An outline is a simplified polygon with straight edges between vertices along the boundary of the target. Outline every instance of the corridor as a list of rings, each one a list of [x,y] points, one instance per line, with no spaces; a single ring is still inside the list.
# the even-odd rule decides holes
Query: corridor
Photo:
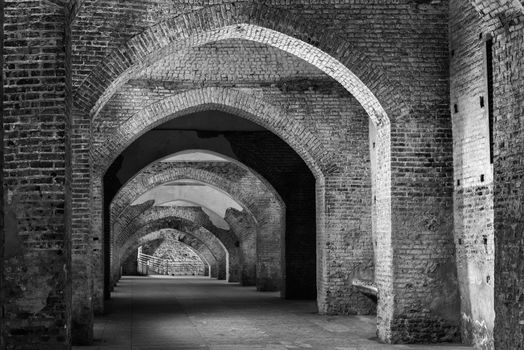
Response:
[[[457,345],[386,345],[378,343],[375,338],[375,318],[366,316],[319,316],[314,302],[281,300],[278,292],[256,292],[254,287],[245,287],[208,278],[178,278],[160,276],[156,277],[123,277],[117,285],[107,306],[106,316],[95,319],[95,345],[87,347],[74,347],[75,350],[166,350],[174,349],[249,350],[321,349],[326,350],[395,349],[424,349],[462,350],[470,348]]]

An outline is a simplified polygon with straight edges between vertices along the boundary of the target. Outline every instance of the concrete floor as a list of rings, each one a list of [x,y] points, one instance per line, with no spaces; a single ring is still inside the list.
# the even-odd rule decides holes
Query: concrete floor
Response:
[[[414,346],[406,345],[387,345],[378,343],[375,338],[375,317],[363,317],[321,316],[316,313],[315,302],[282,300],[277,293],[261,293],[250,287],[244,287],[211,279],[186,279],[163,277],[124,277],[119,283],[108,306],[107,315],[97,319],[95,327],[96,345],[87,347],[74,347],[79,350],[169,350],[173,349],[240,350],[275,350],[298,349],[347,350],[376,349],[404,349],[463,350],[469,348],[459,345]]]

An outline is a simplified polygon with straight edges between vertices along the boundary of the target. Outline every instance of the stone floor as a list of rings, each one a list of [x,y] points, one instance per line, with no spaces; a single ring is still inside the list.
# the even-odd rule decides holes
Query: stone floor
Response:
[[[314,302],[281,300],[278,293],[260,293],[249,287],[244,287],[211,279],[184,279],[164,277],[125,277],[119,283],[108,306],[107,315],[96,320],[95,333],[96,342],[94,346],[73,348],[80,350],[169,350],[173,349],[238,350],[255,350],[315,349],[330,350],[392,349],[422,349],[463,350],[469,348],[459,345],[412,346],[406,345],[387,345],[378,343],[375,338],[375,321],[373,317],[363,317],[321,316],[315,313],[316,307]]]

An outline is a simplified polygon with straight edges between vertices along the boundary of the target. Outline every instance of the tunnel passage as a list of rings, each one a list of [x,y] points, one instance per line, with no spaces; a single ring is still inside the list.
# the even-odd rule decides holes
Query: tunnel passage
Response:
[[[153,199],[158,206],[164,200],[177,199],[171,205],[198,205],[215,223],[229,229],[239,241],[233,243],[239,246],[242,260],[239,266],[241,270],[240,283],[245,286],[254,285],[261,291],[270,291],[282,290],[281,255],[280,246],[285,223],[285,205],[275,189],[258,174],[234,160],[212,153],[195,150],[190,150],[175,154],[149,165],[138,173],[122,187],[113,200],[111,206],[111,223],[115,222],[117,218],[125,213],[130,205]],[[264,276],[264,271],[272,273]],[[257,251],[264,253],[257,255]]]
[[[281,196],[286,206],[285,249],[284,253],[285,259],[285,297],[289,299],[316,299],[316,223],[315,200],[315,178],[306,164],[294,150],[276,135],[254,123],[225,112],[213,111],[205,111],[191,114],[169,121],[146,133],[130,145],[113,163],[104,175],[104,193],[105,271],[110,271],[109,246],[109,208],[112,200],[120,188],[140,170],[156,160],[187,149],[200,149],[219,153],[238,161],[257,172],[271,184]],[[106,272],[104,295],[109,298],[109,274]]]

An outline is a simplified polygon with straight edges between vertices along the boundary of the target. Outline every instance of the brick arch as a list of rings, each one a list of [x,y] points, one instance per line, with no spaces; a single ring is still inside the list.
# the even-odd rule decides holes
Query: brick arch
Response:
[[[103,174],[110,165],[125,148],[142,135],[155,127],[175,118],[200,111],[211,110],[217,110],[230,113],[260,125],[277,135],[289,145],[303,159],[317,179],[322,178],[323,174],[333,170],[338,163],[337,159],[339,155],[325,148],[321,141],[304,126],[286,116],[286,113],[279,108],[261,99],[232,88],[208,87],[188,91],[173,95],[157,102],[147,106],[129,118],[112,133],[106,137],[99,147],[90,149],[91,153],[90,157],[93,161],[93,166],[95,174]]]
[[[239,273],[241,259],[240,250],[237,246],[238,238],[233,230],[224,230],[214,226],[205,212],[199,207],[153,207],[155,201],[151,200],[135,206],[128,206],[124,212],[115,220],[111,227],[111,260],[118,259],[118,256],[114,256],[114,252],[125,243],[125,235],[133,234],[144,222],[140,220],[148,220],[152,215],[156,218],[169,216],[170,217],[186,220],[185,227],[190,221],[193,229],[199,227],[214,235],[227,254],[228,265],[227,276],[231,277],[232,282],[238,281],[239,277]],[[138,218],[140,222],[135,222]]]
[[[198,46],[211,42],[230,39],[241,39],[254,41],[272,46],[287,52],[315,66],[337,81],[349,91],[362,105],[376,125],[389,124],[389,119],[379,100],[384,102],[392,110],[407,110],[403,97],[395,89],[395,85],[383,70],[373,65],[365,52],[353,48],[346,38],[327,31],[319,25],[282,9],[263,4],[246,2],[233,5],[227,4],[208,6],[204,8],[175,16],[148,28],[117,49],[93,70],[78,89],[74,99],[77,108],[94,117],[119,87],[142,69],[181,47]]]
[[[282,247],[282,237],[285,233],[285,218],[286,206],[279,194],[263,177],[237,161],[231,159],[230,163],[221,163],[221,168],[211,167],[212,162],[206,169],[202,164],[194,163],[170,163],[158,161],[149,165],[124,184],[114,198],[111,205],[111,219],[112,223],[138,198],[144,193],[162,184],[183,179],[190,179],[204,183],[228,194],[243,207],[250,219],[254,221],[256,226],[254,230],[244,224],[238,227],[236,218],[238,214],[227,212],[225,219],[237,235],[240,242],[240,257],[242,262],[240,267],[242,276],[241,283],[249,285],[264,280],[263,265],[271,265],[271,271],[278,271],[281,276],[281,261],[283,257],[281,250],[274,251],[274,247]],[[139,205],[143,211],[149,209],[153,204],[146,202]],[[135,212],[131,209],[129,217],[137,216]],[[259,269],[258,280],[255,276],[255,269]],[[264,288],[260,283],[259,289],[270,288],[267,283]],[[238,171],[231,172],[227,170],[238,168]],[[269,282],[275,278],[265,280]]]
[[[215,227],[205,212],[199,207],[154,207],[151,202],[151,205],[143,206],[141,205],[128,207],[129,216],[125,211],[116,221],[113,226],[114,234],[114,242],[117,246],[121,244],[125,241],[126,235],[132,233],[152,219],[157,219],[167,217],[175,217],[190,223],[194,226],[198,226],[203,228],[215,236],[221,243],[227,251],[232,250],[234,251],[235,243],[238,239],[234,232],[229,230],[225,230]],[[139,210],[134,210],[137,206]]]
[[[163,225],[167,227],[175,228],[184,232],[199,232],[204,241],[216,242],[213,244],[218,244],[224,249],[228,263],[227,275],[231,275],[233,279],[237,279],[240,260],[240,253],[239,249],[236,245],[237,239],[233,232],[220,229],[215,227],[201,208],[181,207],[150,207],[139,214],[135,213],[130,217],[125,218],[120,224],[120,228],[113,230],[113,240],[116,250],[123,245],[131,237],[138,237],[145,227],[153,225]]]
[[[164,229],[171,229],[176,230],[197,239],[206,245],[213,254],[221,267],[219,273],[219,278],[223,279],[228,277],[230,270],[238,267],[233,264],[237,261],[230,261],[230,257],[234,257],[235,252],[230,252],[218,238],[210,232],[201,226],[195,224],[189,220],[173,215],[160,216],[147,220],[143,220],[142,225],[137,225],[131,230],[127,231],[126,237],[116,245],[117,249],[116,259],[113,260],[113,269],[118,263],[122,253],[128,245],[136,241],[150,233]],[[144,214],[141,218],[144,219]]]
[[[198,181],[212,187],[229,195],[246,210],[253,215],[256,219],[261,217],[263,210],[256,202],[256,198],[249,194],[249,188],[240,187],[231,179],[222,174],[194,167],[189,164],[182,166],[157,161],[151,164],[138,173],[125,184],[120,189],[113,199],[111,206],[111,213],[112,221],[122,213],[124,209],[132,203],[143,194],[152,189],[158,186],[166,183],[184,179],[188,179]],[[285,211],[285,203],[272,185],[253,170],[234,160],[230,159],[230,161],[240,168],[244,168],[249,174],[257,179],[265,190],[263,191],[269,194],[272,200]]]
[[[210,250],[205,244],[205,243],[190,235],[174,229],[162,229],[157,231],[152,232],[133,242],[129,241],[121,250],[120,261],[126,261],[133,251],[135,251],[141,245],[147,242],[162,238],[175,238],[180,242],[184,244],[194,251],[208,267],[210,270],[212,265],[216,271],[218,262]]]

